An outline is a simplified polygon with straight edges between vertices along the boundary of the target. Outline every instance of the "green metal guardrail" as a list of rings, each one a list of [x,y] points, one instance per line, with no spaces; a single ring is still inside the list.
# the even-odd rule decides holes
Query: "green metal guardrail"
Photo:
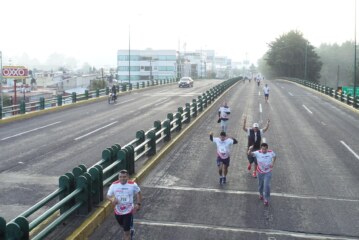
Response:
[[[357,109],[359,108],[359,96],[356,96],[355,100],[354,97],[349,94],[345,94],[332,88],[328,87],[305,80],[294,78],[282,78],[284,79],[298,83],[305,86],[313,89],[317,91],[332,97],[348,105],[352,106]]]
[[[186,103],[185,108],[179,107],[177,112],[173,113],[168,113],[166,119],[162,121],[154,121],[154,127],[145,132],[142,130],[137,131],[134,139],[122,147],[118,143],[102,151],[102,159],[90,168],[88,169],[83,165],[74,168],[71,173],[66,173],[59,178],[59,188],[8,223],[0,216],[0,239],[11,240],[29,240],[31,231],[41,224],[48,220],[50,216],[59,211],[60,215],[32,238],[38,240],[43,239],[60,224],[70,216],[75,213],[83,215],[89,214],[94,206],[104,200],[104,187],[107,186],[117,179],[119,170],[123,169],[127,169],[131,175],[135,173],[135,162],[144,156],[149,157],[154,156],[157,151],[157,145],[161,142],[166,143],[170,141],[172,133],[181,131],[183,124],[187,124],[208,106],[227,89],[239,80],[239,78],[234,78],[223,82],[202,94],[198,99],[193,99],[191,103]],[[35,219],[29,222],[28,218],[46,205],[47,206],[56,199],[59,200],[52,206]]]
[[[57,107],[72,103],[75,103],[79,101],[83,101],[88,100],[92,98],[98,98],[101,96],[108,96],[109,92],[109,88],[107,87],[104,89],[97,89],[94,91],[90,91],[86,90],[84,94],[77,94],[74,92],[70,95],[67,96],[59,95],[54,98],[48,99],[40,98],[39,101],[25,102],[21,99],[20,104],[16,105],[8,106],[0,108],[0,120],[4,117],[9,117],[20,114],[24,114],[29,112],[38,111],[50,108]],[[171,79],[161,80],[157,80],[147,81],[147,87],[166,84],[170,84],[174,83],[178,81],[178,79],[172,78]],[[133,84],[128,84],[122,83],[117,90],[120,92],[133,91]],[[138,81],[135,85],[135,89],[139,90],[146,87],[145,82],[140,83]]]

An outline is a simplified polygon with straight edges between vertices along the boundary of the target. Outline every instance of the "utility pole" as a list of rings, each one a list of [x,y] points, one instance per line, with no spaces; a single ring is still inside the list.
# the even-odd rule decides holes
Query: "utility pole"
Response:
[[[357,73],[356,68],[357,68],[356,64],[357,66],[356,59],[357,52],[356,41],[356,0],[355,1],[355,29],[354,34],[355,32],[354,49],[354,87],[353,92],[354,90],[353,97],[355,103],[356,101],[356,83]],[[353,105],[355,105],[354,103]]]
[[[2,51],[0,51],[0,99],[1,97],[0,105],[1,103],[0,107],[3,108],[3,79],[2,64]]]
[[[130,52],[130,24],[129,27],[129,60],[128,58],[129,64],[129,88],[131,83],[130,80],[131,75],[130,70],[130,65],[131,67],[130,62],[130,55],[131,57]]]
[[[308,41],[306,41],[305,54],[305,61],[304,59],[305,63],[303,64],[305,64],[304,69],[304,80],[307,80],[307,53]]]

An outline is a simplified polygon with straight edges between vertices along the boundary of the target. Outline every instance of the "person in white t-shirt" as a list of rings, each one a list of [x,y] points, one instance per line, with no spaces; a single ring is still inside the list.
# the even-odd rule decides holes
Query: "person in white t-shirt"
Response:
[[[269,93],[270,89],[268,85],[269,84],[265,84],[264,88],[263,86],[263,91],[265,98],[265,102],[268,103]]]
[[[218,122],[221,123],[221,131],[226,132],[227,132],[229,117],[231,111],[228,105],[227,106],[227,102],[225,102],[224,101],[223,106],[220,107],[218,111]]]
[[[115,217],[117,221],[124,231],[124,240],[130,240],[131,236],[134,232],[133,227],[133,214],[141,209],[141,205],[142,199],[142,195],[139,186],[134,182],[129,180],[129,175],[127,170],[121,170],[119,174],[119,180],[112,183],[107,193],[107,199],[111,202],[114,207]],[[137,202],[134,206],[134,198],[135,194]]]
[[[261,145],[261,149],[257,151],[252,152],[252,150],[253,146],[250,146],[248,150],[248,155],[251,155],[257,158],[257,167],[256,171],[258,172],[258,182],[259,198],[260,200],[264,200],[264,205],[267,206],[269,205],[270,195],[270,183],[272,175],[272,170],[274,166],[276,159],[276,155],[272,150],[268,150],[268,144],[266,143],[262,143]]]
[[[217,145],[217,164],[220,178],[219,181],[220,184],[226,184],[226,178],[230,161],[230,154],[231,148],[233,144],[237,144],[238,142],[237,140],[233,138],[227,137],[225,132],[221,132],[219,137],[213,137],[213,133],[211,131],[210,136],[210,140]]]

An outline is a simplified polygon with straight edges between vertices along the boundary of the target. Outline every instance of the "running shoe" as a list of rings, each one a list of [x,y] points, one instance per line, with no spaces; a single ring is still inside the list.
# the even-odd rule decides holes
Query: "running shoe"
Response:
[[[259,195],[259,200],[263,200],[263,195]]]
[[[255,171],[254,170],[252,176],[255,178],[257,178],[257,172]]]
[[[219,179],[219,184],[222,184],[223,182],[223,178],[221,176]]]
[[[131,240],[134,239],[135,229],[133,228],[130,229],[130,233],[131,239],[130,237]]]
[[[264,206],[269,206],[269,204],[268,200],[264,200]]]
[[[251,168],[251,164],[249,163],[247,167],[247,168],[250,172]]]
[[[226,184],[226,177],[223,177],[223,181],[222,179],[223,184]]]

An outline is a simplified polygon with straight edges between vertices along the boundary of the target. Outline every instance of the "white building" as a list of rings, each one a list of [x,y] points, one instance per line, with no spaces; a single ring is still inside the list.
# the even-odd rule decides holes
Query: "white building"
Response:
[[[130,49],[130,52],[127,48],[127,50],[118,50],[117,57],[117,72],[119,81],[138,81],[157,80],[161,80],[173,78],[176,78],[177,74],[177,67],[176,60],[177,62],[176,50],[154,50],[150,49],[142,50],[134,50]]]

